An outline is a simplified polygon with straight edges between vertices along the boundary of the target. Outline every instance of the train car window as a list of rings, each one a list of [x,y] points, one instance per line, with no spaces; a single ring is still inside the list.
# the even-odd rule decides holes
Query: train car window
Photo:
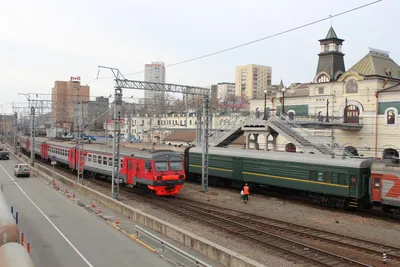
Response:
[[[342,173],[338,173],[338,178],[339,184],[346,185],[348,185],[348,180],[346,176],[346,174]]]
[[[357,181],[357,180],[356,176],[352,175],[351,174],[351,178],[350,182],[351,180],[351,185],[355,185]]]
[[[171,157],[169,161],[170,165],[170,169],[172,170],[179,171],[183,169],[182,160],[180,157],[172,156]]]
[[[156,171],[167,171],[168,169],[168,162],[166,161],[155,161],[155,167]]]
[[[122,170],[123,166],[123,158],[121,158],[120,161],[120,167]]]
[[[88,154],[88,162],[92,162],[92,154]]]
[[[97,163],[97,155],[93,155],[93,163]]]
[[[109,157],[108,160],[108,166],[112,166],[112,157]]]
[[[314,171],[310,170],[309,176],[309,180],[311,181],[315,181],[316,179],[316,171]]]
[[[102,163],[102,156],[98,156],[98,160],[97,163],[101,165]]]
[[[325,182],[327,183],[331,183],[332,179],[332,173],[327,171],[326,173],[325,171]]]
[[[108,157],[103,157],[103,165],[108,165]]]
[[[151,162],[150,161],[146,161],[145,164],[145,168],[147,171],[151,171],[152,170],[151,166]],[[156,166],[156,170],[159,170],[157,168],[157,164]]]
[[[374,189],[380,189],[380,178],[374,178]]]

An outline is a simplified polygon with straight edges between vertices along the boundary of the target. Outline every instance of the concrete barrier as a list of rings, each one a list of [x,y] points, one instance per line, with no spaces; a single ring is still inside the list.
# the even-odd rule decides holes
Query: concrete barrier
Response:
[[[135,222],[141,224],[166,236],[190,248],[227,267],[265,267],[265,266],[240,254],[212,242],[169,223],[152,216],[123,203],[117,201],[101,193],[90,188],[77,183],[66,177],[57,173],[54,173],[54,178],[67,185],[73,187],[87,197],[130,218]],[[32,173],[49,181],[52,181],[53,172],[51,169],[37,164],[32,170]],[[24,160],[29,160],[26,156],[22,155],[19,159]]]

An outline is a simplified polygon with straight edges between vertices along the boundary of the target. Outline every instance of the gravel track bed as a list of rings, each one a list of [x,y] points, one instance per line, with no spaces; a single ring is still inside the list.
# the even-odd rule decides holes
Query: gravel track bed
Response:
[[[179,196],[182,197],[204,202],[219,206],[259,215],[324,230],[368,240],[398,247],[400,248],[400,224],[392,220],[381,218],[364,217],[359,214],[353,214],[303,203],[296,201],[290,201],[273,197],[254,195],[250,195],[248,203],[243,203],[240,199],[240,192],[234,192],[233,190],[217,188],[209,188],[209,193],[199,193],[201,186],[193,183],[186,183]]]

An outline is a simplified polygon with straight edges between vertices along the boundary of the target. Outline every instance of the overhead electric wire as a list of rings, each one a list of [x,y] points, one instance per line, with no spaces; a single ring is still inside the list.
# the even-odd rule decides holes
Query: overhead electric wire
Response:
[[[378,3],[384,0],[377,0],[345,11],[340,12],[336,14],[332,15],[304,24],[274,34],[264,37],[251,41],[238,45],[207,54],[189,59],[182,61],[166,65],[165,67],[169,67],[183,64],[212,56],[226,52],[246,46],[272,38],[301,29],[327,20],[347,14]],[[114,78],[114,76],[103,77],[99,77],[98,76],[87,84],[89,84],[98,79],[105,79]],[[125,74],[123,75],[126,76],[144,73],[144,71],[139,71],[131,73]]]

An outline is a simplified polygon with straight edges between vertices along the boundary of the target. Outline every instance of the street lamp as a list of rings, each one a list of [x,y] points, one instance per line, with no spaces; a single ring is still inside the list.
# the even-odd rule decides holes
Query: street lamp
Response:
[[[329,99],[327,99],[326,106],[326,118],[325,122],[329,122],[329,112],[328,114],[329,108]]]
[[[264,113],[263,120],[268,120],[267,111],[266,103],[267,99],[267,89],[265,89],[264,92]]]
[[[285,93],[286,89],[284,88],[281,89],[282,93],[282,114],[285,115],[285,111],[284,102]]]

